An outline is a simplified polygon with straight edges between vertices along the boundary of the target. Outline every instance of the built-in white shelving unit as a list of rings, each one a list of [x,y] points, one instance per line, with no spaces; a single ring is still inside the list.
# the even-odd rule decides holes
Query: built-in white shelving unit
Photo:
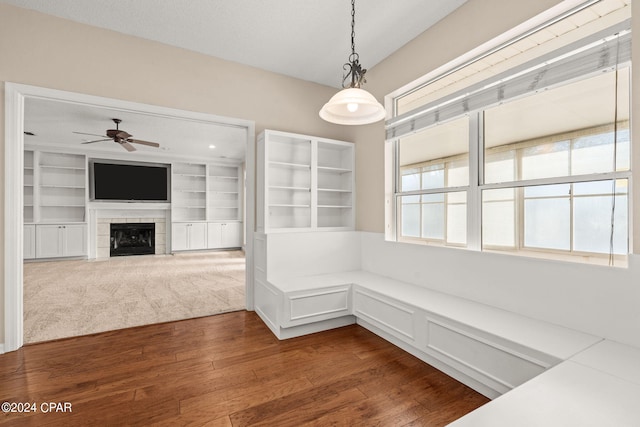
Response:
[[[86,239],[87,225],[87,160],[85,155],[32,150],[24,150],[23,216],[24,226],[24,259],[76,256],[85,256],[87,245]]]
[[[206,164],[174,163],[172,166],[172,197],[171,204],[173,221],[206,221]]]
[[[354,221],[353,195],[354,189],[354,156],[352,143],[284,132],[265,130],[258,138],[258,161],[257,170],[258,182],[264,184],[258,191],[258,230],[267,232],[300,230],[339,230],[352,229]]]
[[[242,230],[243,186],[241,167],[237,165],[186,163],[172,163],[172,251],[233,248],[243,246]]]
[[[317,224],[318,228],[325,228],[353,226],[353,216],[354,152],[352,144],[347,145],[319,140],[317,144],[317,197],[318,219]]]
[[[23,187],[23,220],[25,224],[32,223],[34,222],[34,172],[34,151],[24,151],[24,164]]]
[[[238,221],[242,219],[242,192],[243,184],[241,178],[241,169],[237,166],[215,165],[208,165],[208,172],[207,176],[208,182],[208,187],[207,217],[209,221]]]
[[[23,222],[24,259],[86,256],[88,245],[87,205],[89,200],[87,157],[81,154],[42,151],[38,149],[24,150]],[[235,248],[243,246],[243,233],[244,183],[241,165],[179,162],[171,164],[171,250],[190,250]]]
[[[86,221],[86,184],[87,180],[86,169],[86,157],[83,155],[60,153],[37,152],[35,157],[39,157],[38,166],[38,205],[39,213],[36,217],[40,223],[71,223],[78,222],[82,223]]]

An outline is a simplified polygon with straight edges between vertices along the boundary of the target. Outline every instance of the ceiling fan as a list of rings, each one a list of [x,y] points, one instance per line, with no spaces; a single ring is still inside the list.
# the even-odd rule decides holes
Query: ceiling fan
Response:
[[[88,144],[106,141],[113,141],[121,145],[126,150],[130,152],[136,151],[136,148],[129,143],[139,144],[154,147],[160,147],[158,143],[135,139],[131,139],[132,135],[125,131],[119,129],[119,125],[122,121],[121,119],[113,118],[112,120],[116,125],[116,129],[110,129],[106,130],[106,135],[101,135],[79,132],[72,132],[76,134],[96,136],[106,138],[97,140],[83,142],[82,144]]]

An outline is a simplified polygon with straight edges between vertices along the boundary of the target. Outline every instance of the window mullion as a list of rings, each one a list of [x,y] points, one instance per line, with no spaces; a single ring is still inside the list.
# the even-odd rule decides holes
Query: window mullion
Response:
[[[574,199],[575,201],[574,194],[574,184],[570,184],[569,205],[569,216],[570,214],[569,223],[569,231],[570,235],[569,248],[570,252],[574,252]]]
[[[423,201],[425,200],[423,198],[420,194],[419,207],[419,236],[421,239],[424,238],[424,232],[423,213],[424,205]],[[423,187],[423,178],[424,174],[422,169],[419,174],[419,187],[422,191]]]
[[[525,247],[524,243],[525,237],[524,210],[525,212],[524,188],[515,188],[514,194],[515,198],[514,202],[515,216],[515,233],[514,240],[515,246],[519,251]]]
[[[520,188],[515,188],[514,194],[515,200],[514,199],[515,229],[514,243],[517,250],[520,250],[524,248],[525,227],[524,224],[524,190],[521,186]],[[522,170],[523,150],[515,150],[515,178],[518,182],[522,180]]]
[[[483,120],[481,119],[482,111],[477,111],[469,115],[469,185],[467,193],[467,248],[472,250],[481,251],[482,207],[482,201],[480,183],[484,181],[481,174],[482,168],[481,164],[483,157]]]

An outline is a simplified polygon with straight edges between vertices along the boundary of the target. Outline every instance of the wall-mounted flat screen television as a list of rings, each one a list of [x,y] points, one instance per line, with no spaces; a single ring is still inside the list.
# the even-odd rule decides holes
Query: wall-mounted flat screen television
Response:
[[[135,162],[122,162],[110,160],[90,160],[90,178],[91,200],[98,201],[154,202],[170,202],[170,165],[162,164]]]

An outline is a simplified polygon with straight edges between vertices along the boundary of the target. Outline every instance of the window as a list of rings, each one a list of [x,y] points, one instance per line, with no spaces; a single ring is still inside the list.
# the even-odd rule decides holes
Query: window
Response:
[[[628,255],[630,160],[629,104],[630,84],[630,1],[603,0],[588,3],[487,55],[461,68],[395,98],[395,117],[387,123],[387,139],[395,148],[393,199],[395,205],[394,240],[463,247],[477,250],[498,251],[531,256],[619,265]]]
[[[469,121],[466,116],[431,128],[398,140],[399,172],[399,216],[401,220],[400,237],[404,240],[421,239],[427,242],[447,245],[466,246],[466,203],[469,178],[469,157],[468,153]]]

